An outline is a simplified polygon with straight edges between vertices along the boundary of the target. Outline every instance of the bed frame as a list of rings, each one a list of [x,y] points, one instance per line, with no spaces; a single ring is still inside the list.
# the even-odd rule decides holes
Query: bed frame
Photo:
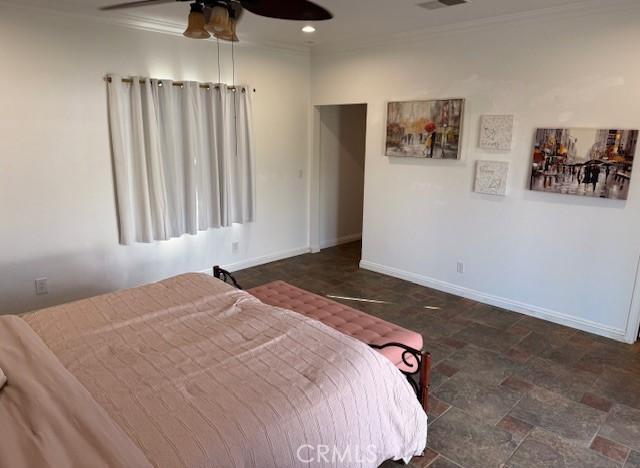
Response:
[[[431,353],[409,347],[403,343],[393,342],[382,345],[367,344],[372,348],[378,350],[394,347],[402,349],[402,361],[407,370],[399,369],[401,373],[405,376],[413,389],[425,412],[429,412],[429,392],[431,376]],[[238,289],[242,290],[242,288],[232,274],[218,266],[213,266],[213,276],[224,282],[231,284]]]

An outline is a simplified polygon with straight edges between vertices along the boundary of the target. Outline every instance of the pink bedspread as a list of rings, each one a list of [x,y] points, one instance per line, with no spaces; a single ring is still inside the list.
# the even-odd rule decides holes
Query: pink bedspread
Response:
[[[28,314],[25,319],[73,374],[157,467],[277,467],[306,466],[373,467],[388,459],[409,459],[425,450],[427,418],[408,383],[391,362],[367,346],[316,321],[290,311],[269,306],[206,275],[188,274],[136,289],[122,291]]]
[[[6,374],[7,383],[0,391],[0,468],[90,467],[95,468],[144,468],[152,466],[140,450],[95,401],[87,391],[61,364],[42,341],[21,318],[13,316],[0,316],[0,366]]]

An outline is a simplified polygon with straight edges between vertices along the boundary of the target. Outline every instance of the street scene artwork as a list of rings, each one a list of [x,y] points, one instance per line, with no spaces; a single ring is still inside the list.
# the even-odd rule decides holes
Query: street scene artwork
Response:
[[[448,159],[455,160],[460,158],[464,104],[463,99],[398,102],[388,103],[386,146],[386,155],[392,157],[406,157],[436,159]]]
[[[570,128],[572,129],[537,129],[535,139],[530,186],[531,190],[610,199],[627,200],[629,187],[638,138],[638,130]]]

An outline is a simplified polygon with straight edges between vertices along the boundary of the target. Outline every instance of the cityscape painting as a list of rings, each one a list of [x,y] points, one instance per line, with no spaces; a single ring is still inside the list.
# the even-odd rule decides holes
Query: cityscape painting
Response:
[[[464,99],[397,102],[388,103],[386,146],[386,155],[392,157],[405,157],[439,159],[459,159],[460,155],[464,106]]]
[[[610,199],[627,200],[629,187],[638,138],[638,130],[571,128],[573,129],[537,129],[535,140],[530,185],[531,190]]]

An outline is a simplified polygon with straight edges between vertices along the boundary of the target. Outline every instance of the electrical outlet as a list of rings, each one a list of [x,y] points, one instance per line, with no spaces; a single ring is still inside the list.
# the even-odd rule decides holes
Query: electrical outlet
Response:
[[[35,280],[35,294],[38,295],[43,295],[48,294],[47,278],[43,278],[39,278]]]
[[[462,274],[466,273],[465,272],[465,266],[464,262],[460,261],[458,261],[457,264],[457,273]]]
[[[232,243],[232,251],[233,253],[237,253],[239,250],[239,241],[238,243],[237,241]]]
[[[304,178],[304,172],[302,169],[298,171],[298,176],[300,179]]]

